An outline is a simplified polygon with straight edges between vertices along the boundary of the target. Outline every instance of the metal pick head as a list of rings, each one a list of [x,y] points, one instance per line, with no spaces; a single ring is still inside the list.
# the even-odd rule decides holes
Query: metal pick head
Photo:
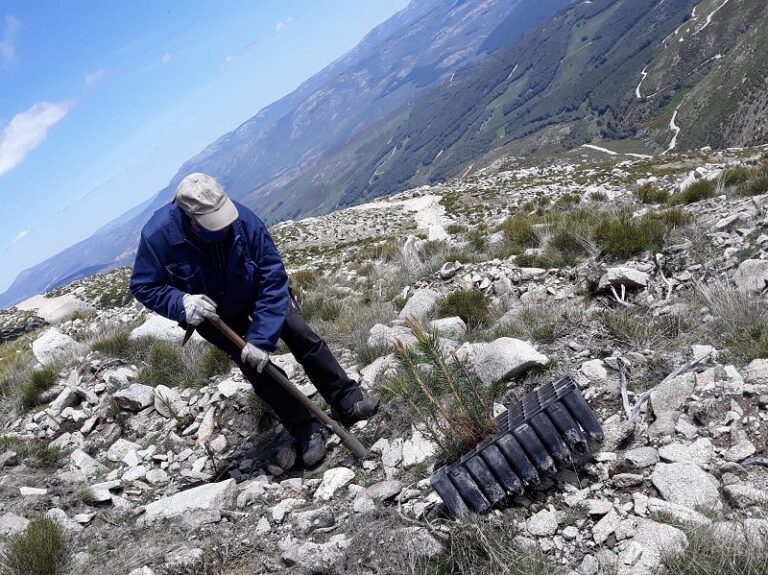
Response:
[[[195,331],[195,326],[193,326],[189,325],[186,330],[184,338],[183,337],[182,347],[185,346]]]

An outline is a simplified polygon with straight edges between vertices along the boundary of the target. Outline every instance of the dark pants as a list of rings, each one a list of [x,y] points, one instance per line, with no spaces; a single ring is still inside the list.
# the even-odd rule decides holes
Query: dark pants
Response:
[[[333,355],[325,341],[314,332],[303,318],[293,298],[280,336],[314,385],[333,409],[344,413],[363,396],[358,384],[348,377]],[[197,329],[201,336],[212,344],[226,352],[239,367],[246,378],[253,386],[257,395],[272,408],[294,438],[304,439],[324,426],[280,385],[265,373],[259,374],[256,369],[241,361],[241,351],[212,325],[204,321]],[[245,315],[221,319],[236,332],[244,335],[252,320]]]

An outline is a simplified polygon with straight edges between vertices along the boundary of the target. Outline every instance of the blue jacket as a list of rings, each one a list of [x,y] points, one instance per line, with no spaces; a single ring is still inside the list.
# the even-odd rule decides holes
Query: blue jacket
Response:
[[[218,304],[217,313],[224,319],[244,314],[252,315],[252,322],[244,337],[247,342],[267,351],[275,351],[289,305],[288,278],[280,256],[263,222],[248,208],[236,203],[239,214],[225,243],[226,267],[223,275],[196,244],[189,238],[184,226],[184,214],[179,207],[172,203],[159,209],[143,228],[129,288],[136,299],[150,309],[183,325],[186,318],[182,298],[186,293],[207,295]]]

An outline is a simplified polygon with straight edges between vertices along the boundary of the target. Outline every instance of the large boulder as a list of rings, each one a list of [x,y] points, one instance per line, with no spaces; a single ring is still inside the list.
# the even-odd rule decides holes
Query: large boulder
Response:
[[[134,329],[130,334],[129,339],[134,340],[147,338],[181,344],[185,335],[185,330],[178,325],[175,321],[168,319],[156,314],[151,314],[142,325]],[[196,332],[192,335],[192,340],[199,342],[204,341],[202,337]]]
[[[238,486],[233,478],[222,482],[202,485],[150,503],[145,507],[144,522],[151,522],[162,519],[175,518],[197,511],[210,512],[218,512],[222,509],[234,506]]]
[[[472,345],[472,352],[471,356],[475,371],[479,377],[484,383],[489,384],[499,380],[504,380],[524,373],[533,367],[545,366],[550,362],[549,358],[535,349],[530,343],[517,339],[504,337],[489,343],[481,343]]]
[[[682,550],[686,547],[688,542],[685,533],[676,527],[644,519],[640,519],[634,532],[634,536],[628,543],[620,555],[618,571],[619,575],[654,575],[658,573],[661,566],[663,554]]]
[[[669,464],[661,463],[657,464],[651,476],[652,483],[660,492],[664,500],[694,509],[698,507],[715,508],[721,508],[719,489],[719,482],[711,475],[703,470],[697,464],[677,462]]]
[[[459,317],[450,317],[434,320],[429,324],[429,328],[438,332],[443,337],[455,340],[460,340],[465,337],[467,330],[466,323]]]
[[[77,356],[85,351],[85,347],[67,335],[62,333],[57,328],[51,328],[32,343],[32,350],[38,362],[43,365],[50,365],[63,360]]]
[[[16,309],[27,311],[34,311],[36,315],[43,319],[50,324],[55,325],[68,320],[77,314],[86,314],[94,312],[95,308],[91,305],[70,294],[67,294],[62,296],[50,298],[42,295],[37,295],[15,305]]]
[[[748,259],[741,263],[738,269],[734,275],[733,280],[738,288],[748,291],[758,293],[765,289],[768,285],[768,260],[760,260]]]
[[[416,320],[422,322],[426,321],[433,312],[440,297],[440,293],[435,290],[425,288],[416,290],[400,312],[399,316],[402,320],[411,317]]]

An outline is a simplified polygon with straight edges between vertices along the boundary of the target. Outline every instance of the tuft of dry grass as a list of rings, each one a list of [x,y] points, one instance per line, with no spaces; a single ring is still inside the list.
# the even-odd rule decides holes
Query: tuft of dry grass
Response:
[[[768,533],[749,534],[749,530],[744,526],[744,533],[731,533],[719,527],[706,527],[708,528],[686,529],[688,544],[685,550],[665,553],[662,557],[662,563],[668,575],[765,575],[768,571]],[[737,531],[740,527],[734,527]]]

